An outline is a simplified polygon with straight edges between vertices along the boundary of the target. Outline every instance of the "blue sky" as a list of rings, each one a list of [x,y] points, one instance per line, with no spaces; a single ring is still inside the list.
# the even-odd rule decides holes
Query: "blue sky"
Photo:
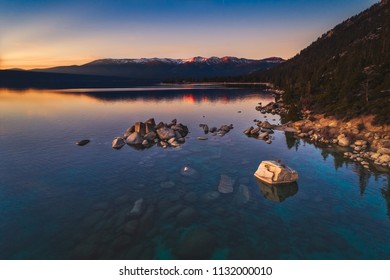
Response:
[[[20,67],[25,68],[43,67],[59,65],[80,64],[96,59],[109,57],[116,58],[163,57],[178,58],[186,58],[194,56],[223,56],[227,55],[251,58],[262,58],[273,56],[288,58],[293,56],[323,33],[342,21],[362,11],[378,1],[369,0],[315,1],[298,0],[294,1],[283,0],[247,1],[223,0],[158,0],[76,1],[72,0],[62,1],[38,0],[34,1],[18,0],[6,1],[0,0],[0,68]]]

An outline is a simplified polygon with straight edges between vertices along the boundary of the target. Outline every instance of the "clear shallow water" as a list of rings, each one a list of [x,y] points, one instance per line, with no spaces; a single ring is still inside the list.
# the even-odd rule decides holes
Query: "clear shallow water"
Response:
[[[390,191],[388,174],[364,170],[354,163],[345,161],[336,150],[319,148],[276,131],[272,145],[246,137],[241,131],[253,124],[253,119],[266,119],[253,108],[260,102],[273,101],[271,96],[254,89],[194,88],[185,89],[96,92],[15,91],[0,90],[0,259],[166,259],[194,257],[217,259],[390,259],[390,222],[389,217]],[[142,151],[126,146],[118,151],[111,148],[112,138],[121,135],[134,122],[151,118],[169,123],[174,118],[189,126],[190,134],[180,149],[162,149],[156,146]],[[280,159],[299,172],[300,178],[297,185],[274,189],[258,183],[253,175],[259,163],[266,159]],[[235,128],[223,137],[212,136],[206,141],[198,141],[195,137],[203,135],[199,123],[215,126],[233,123]],[[233,194],[223,194],[211,201],[208,193],[216,190],[222,173],[236,180]],[[141,217],[133,218],[127,216],[134,202],[140,198],[144,199],[145,211]],[[180,169],[187,165],[198,171],[199,179],[181,176]],[[75,142],[86,138],[92,142],[83,147],[75,146]],[[279,123],[279,116],[268,115],[267,119],[272,123]],[[168,181],[175,182],[173,187],[165,188],[160,184]]]

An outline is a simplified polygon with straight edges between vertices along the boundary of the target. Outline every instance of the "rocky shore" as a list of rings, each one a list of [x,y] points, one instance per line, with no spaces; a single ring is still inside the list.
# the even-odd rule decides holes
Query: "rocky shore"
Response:
[[[337,145],[344,148],[344,156],[363,165],[365,168],[369,168],[370,164],[374,164],[377,168],[381,167],[389,170],[390,166],[390,126],[375,126],[371,124],[374,116],[367,116],[350,120],[346,122],[329,117],[324,117],[324,115],[314,114],[309,111],[305,111],[303,120],[291,123],[291,126],[297,130],[296,134],[299,138],[303,138],[310,142],[329,145]]]
[[[341,120],[331,117],[326,117],[322,114],[315,114],[308,110],[300,112],[303,119],[293,122],[289,122],[283,125],[271,125],[267,121],[263,122],[254,119],[257,127],[252,126],[244,131],[245,135],[268,141],[270,141],[269,130],[275,129],[292,132],[299,138],[318,145],[339,146],[345,157],[360,163],[365,168],[370,168],[370,164],[380,171],[388,172],[390,169],[390,125],[371,125],[375,116],[364,116],[346,121]],[[283,117],[289,114],[291,107],[284,104],[282,96],[283,91],[274,92],[275,102],[271,102],[264,106],[260,103],[255,109],[263,114],[278,114]]]

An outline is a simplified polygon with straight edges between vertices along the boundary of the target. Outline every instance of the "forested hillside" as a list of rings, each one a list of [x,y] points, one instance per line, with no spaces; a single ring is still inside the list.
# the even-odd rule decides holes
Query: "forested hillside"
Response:
[[[293,58],[284,63],[273,68],[253,73],[249,76],[241,77],[240,81],[252,81],[271,82],[286,91],[284,96],[285,102],[297,104],[303,108],[308,108],[320,113],[324,113],[341,118],[350,118],[362,115],[371,114],[377,115],[374,122],[381,123],[390,123],[390,1],[386,0],[374,5],[367,10],[345,21],[323,35]]]

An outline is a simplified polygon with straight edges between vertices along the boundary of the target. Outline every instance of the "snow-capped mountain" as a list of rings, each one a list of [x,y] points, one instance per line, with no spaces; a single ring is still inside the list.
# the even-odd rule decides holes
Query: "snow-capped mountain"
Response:
[[[184,59],[160,58],[119,59],[110,58],[97,60],[78,66],[64,66],[45,69],[35,69],[34,71],[57,73],[98,75],[105,76],[148,80],[153,81],[174,80],[197,79],[216,77],[244,75],[259,70],[271,67],[285,61],[281,58],[273,57],[259,60],[233,57],[227,56],[219,58],[214,56],[209,58],[197,56],[192,58]]]
[[[274,57],[269,58],[260,60],[241,58],[234,57],[230,56],[226,56],[221,58],[214,56],[209,58],[199,56],[186,59],[159,58],[151,58],[129,59],[114,59],[112,58],[95,60],[84,65],[98,65],[115,64],[119,65],[128,64],[151,64],[155,63],[174,64],[179,65],[177,64],[201,63],[209,65],[221,64],[221,63],[244,64],[255,64],[259,62],[279,63],[284,61],[282,58]]]

